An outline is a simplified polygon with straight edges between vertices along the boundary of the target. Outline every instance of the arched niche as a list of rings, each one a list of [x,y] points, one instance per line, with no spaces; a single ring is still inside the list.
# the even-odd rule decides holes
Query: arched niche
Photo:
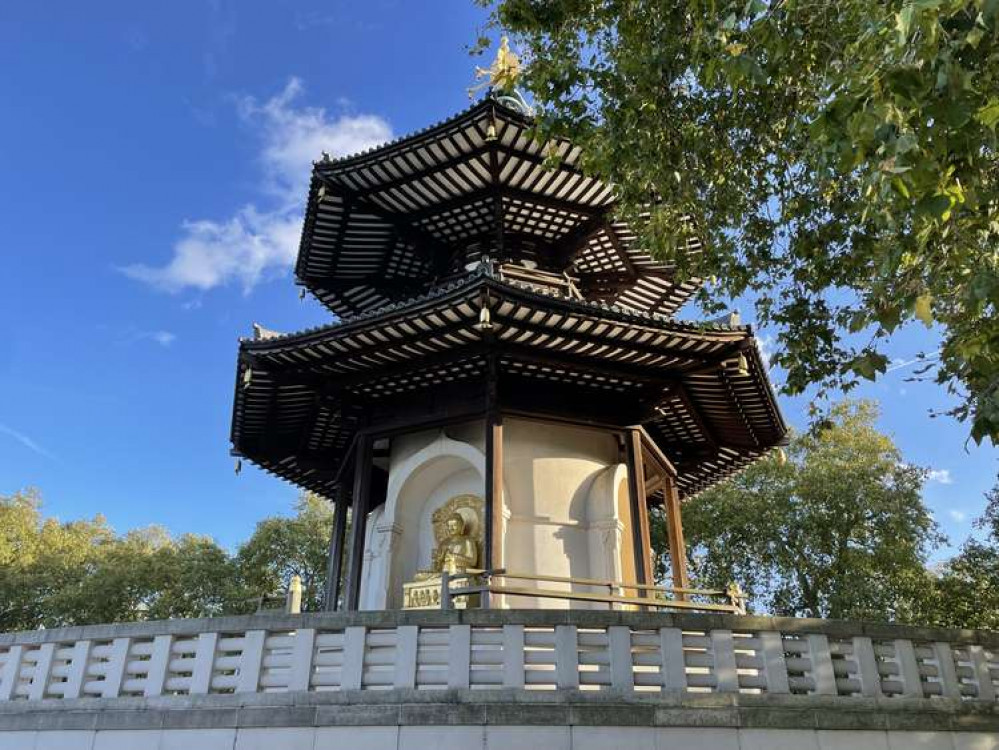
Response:
[[[362,593],[363,609],[397,608],[402,606],[402,584],[413,579],[416,572],[429,566],[435,542],[431,517],[434,511],[454,496],[464,494],[484,496],[485,456],[479,448],[467,442],[456,440],[441,432],[418,450],[404,452],[400,460],[391,463],[385,504],[370,543],[373,554],[370,560],[371,574],[367,581],[368,591]]]

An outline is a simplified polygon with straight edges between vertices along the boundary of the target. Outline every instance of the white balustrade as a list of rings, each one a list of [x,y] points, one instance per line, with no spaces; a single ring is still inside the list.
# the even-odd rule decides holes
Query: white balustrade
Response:
[[[272,629],[261,628],[261,618],[250,618],[244,631],[232,626],[241,618],[227,618],[224,630],[211,630],[212,621],[198,621],[197,631],[185,633],[173,623],[121,626],[123,632],[139,633],[108,638],[60,639],[59,630],[0,637],[0,702],[151,696],[176,696],[236,693],[408,689],[495,689],[613,691],[620,693],[735,693],[955,699],[996,703],[999,684],[999,650],[962,635],[953,639],[873,638],[868,635],[844,636],[841,623],[827,635],[819,624],[806,632],[740,627],[740,617],[725,618],[726,627],[696,629],[667,619],[665,627],[650,627],[651,618],[610,612],[602,626],[598,612],[586,612],[575,625],[569,613],[563,625],[523,612],[507,624],[494,617],[449,624],[429,615],[424,624],[411,612],[396,625],[384,621],[317,616],[307,617],[308,627],[290,628],[288,618]]]

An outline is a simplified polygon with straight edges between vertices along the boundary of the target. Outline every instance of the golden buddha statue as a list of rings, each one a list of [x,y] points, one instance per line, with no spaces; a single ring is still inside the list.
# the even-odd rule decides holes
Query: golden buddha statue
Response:
[[[480,555],[482,499],[473,495],[461,495],[453,498],[433,514],[433,522],[435,542],[429,569],[417,571],[412,581],[404,585],[404,608],[435,608],[440,606],[440,594],[442,574],[456,575],[478,567]],[[457,596],[452,603],[456,608],[463,608],[478,601],[476,596]]]
[[[468,535],[465,521],[459,513],[453,512],[446,518],[445,525],[447,535],[437,546],[433,555],[433,573],[441,573],[446,572],[452,575],[463,572],[469,568],[475,568],[478,563],[478,552],[476,542]]]

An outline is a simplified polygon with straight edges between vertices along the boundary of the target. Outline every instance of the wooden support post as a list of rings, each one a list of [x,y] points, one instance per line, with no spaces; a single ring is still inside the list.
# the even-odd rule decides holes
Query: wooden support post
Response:
[[[483,568],[496,569],[502,566],[501,551],[502,505],[503,427],[501,418],[497,413],[487,418],[486,435],[484,549]]]
[[[349,611],[356,611],[359,607],[361,579],[368,510],[370,506],[371,473],[372,465],[372,438],[368,435],[359,435],[356,450],[356,459],[352,497],[353,507],[346,594],[344,608]]]
[[[637,582],[641,584],[653,584],[653,577],[647,499],[642,452],[642,439],[640,430],[634,429],[627,432],[625,436],[627,458],[628,482],[634,550]]]
[[[681,514],[681,506],[676,485],[675,477],[667,477],[664,490],[667,531],[673,586],[677,588],[689,588],[689,580],[685,545]],[[681,596],[682,600],[687,596]]]
[[[341,592],[343,553],[348,510],[348,493],[345,485],[342,481],[337,487],[335,502],[334,528],[331,535],[329,556],[324,598],[324,611],[336,611],[339,606],[339,600]]]

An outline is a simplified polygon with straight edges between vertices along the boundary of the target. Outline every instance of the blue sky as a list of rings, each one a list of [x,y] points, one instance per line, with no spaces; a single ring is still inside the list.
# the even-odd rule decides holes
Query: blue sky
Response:
[[[465,106],[475,63],[465,52],[484,16],[469,0],[337,2],[333,1],[6,3],[0,8],[0,453],[0,495],[33,485],[42,491],[48,512],[67,519],[104,513],[118,531],[158,522],[174,532],[204,532],[231,546],[246,538],[259,518],[289,511],[297,490],[249,466],[237,478],[227,449],[236,344],[255,321],[285,332],[322,323],[330,316],[311,300],[300,301],[290,274],[310,163],[323,148],[338,155],[426,126]],[[893,434],[909,460],[933,470],[925,497],[954,543],[963,539],[995,478],[997,450],[965,445],[966,427],[927,413],[951,403],[936,385],[905,382],[913,368],[902,366],[856,393],[882,401],[882,427]],[[901,362],[935,346],[926,329],[912,328],[897,338],[890,352]],[[790,422],[802,425],[806,399],[781,399]]]

